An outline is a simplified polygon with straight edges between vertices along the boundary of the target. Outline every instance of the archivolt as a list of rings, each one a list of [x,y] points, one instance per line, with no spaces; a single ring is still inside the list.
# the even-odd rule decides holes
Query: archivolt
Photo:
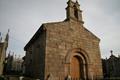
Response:
[[[65,63],[70,63],[71,59],[71,57],[76,56],[82,57],[80,58],[82,59],[84,64],[90,64],[90,60],[89,57],[85,51],[80,48],[75,48],[73,49],[68,51],[67,55],[65,57]]]

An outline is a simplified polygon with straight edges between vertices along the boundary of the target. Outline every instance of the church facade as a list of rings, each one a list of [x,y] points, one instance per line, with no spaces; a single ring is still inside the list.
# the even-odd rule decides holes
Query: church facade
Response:
[[[52,78],[52,80],[65,80],[66,77],[69,76],[74,80],[85,79],[83,80],[94,79],[98,79],[102,78],[103,73],[102,72],[102,65],[101,61],[100,50],[99,45],[100,39],[84,27],[84,23],[82,19],[82,12],[80,9],[79,4],[77,1],[75,2],[71,0],[69,0],[67,3],[68,5],[66,9],[66,18],[64,21],[60,22],[46,23],[41,25],[41,26],[35,34],[31,39],[26,45],[24,48],[25,52],[26,50],[25,63],[25,76],[26,76],[42,80],[46,80],[48,78]]]
[[[0,76],[3,75],[4,64],[6,56],[6,52],[8,47],[9,33],[9,30],[4,41],[2,41],[2,38],[0,34]]]

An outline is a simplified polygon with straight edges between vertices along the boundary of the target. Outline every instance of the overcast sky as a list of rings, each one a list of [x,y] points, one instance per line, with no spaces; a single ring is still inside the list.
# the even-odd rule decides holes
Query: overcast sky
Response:
[[[66,13],[65,9],[67,5],[66,2],[69,0],[0,0],[0,31],[2,34],[2,36],[6,36],[4,35],[6,34],[8,29],[10,29],[10,39],[8,51],[10,50],[10,51],[14,52],[18,55],[19,55],[23,56],[25,53],[23,49],[26,44],[34,34],[40,26],[43,23],[60,21],[64,20],[66,17]],[[81,6],[80,7],[83,11],[83,19],[85,23],[84,26],[101,39],[100,46],[102,58],[103,56],[104,58],[110,56],[110,50],[113,50],[115,55],[120,55],[120,12],[120,0],[78,0]]]

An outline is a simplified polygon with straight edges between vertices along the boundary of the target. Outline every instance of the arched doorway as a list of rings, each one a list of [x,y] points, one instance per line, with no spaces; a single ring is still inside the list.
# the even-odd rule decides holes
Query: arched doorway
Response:
[[[70,75],[72,77],[72,80],[78,80],[82,79],[83,80],[87,80],[88,78],[88,73],[89,75],[88,69],[88,65],[89,67],[90,62],[89,58],[86,52],[83,50],[79,48],[74,48],[76,49],[69,50],[67,54],[66,53],[65,62],[65,76]],[[77,79],[73,79],[74,78],[79,78]]]
[[[70,67],[70,74],[72,79],[74,80],[78,80],[83,79],[84,73],[83,69],[84,71],[83,67],[83,63],[82,59],[78,56],[74,56],[71,58]]]

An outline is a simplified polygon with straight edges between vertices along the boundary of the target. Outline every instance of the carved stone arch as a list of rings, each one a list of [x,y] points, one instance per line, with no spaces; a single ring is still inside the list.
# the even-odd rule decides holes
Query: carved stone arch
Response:
[[[88,64],[92,63],[91,62],[87,54],[87,52],[80,48],[76,48],[69,50],[66,55],[65,58],[65,63],[70,63],[70,58],[75,55],[77,54],[74,53],[79,53],[77,55],[82,55],[85,59]]]
[[[86,61],[82,55],[78,53],[75,53],[71,55],[70,60],[69,59],[70,63],[72,58],[71,57],[75,57],[76,56],[81,58],[83,62],[83,64],[86,64]]]
[[[87,79],[88,76],[88,65],[90,62],[89,58],[86,52],[83,50],[79,48],[76,48],[68,51],[68,53],[66,54],[66,57],[65,57],[65,64],[66,65],[65,68],[66,69],[65,72],[67,75],[71,75],[71,64],[72,64],[72,59],[73,57],[77,57],[78,58],[78,61],[80,61],[81,60],[82,61],[81,67],[82,66],[82,76],[81,77],[79,77],[80,79]],[[78,62],[79,63],[79,62]],[[80,66],[79,67],[80,67]],[[81,74],[81,73],[80,74]]]

